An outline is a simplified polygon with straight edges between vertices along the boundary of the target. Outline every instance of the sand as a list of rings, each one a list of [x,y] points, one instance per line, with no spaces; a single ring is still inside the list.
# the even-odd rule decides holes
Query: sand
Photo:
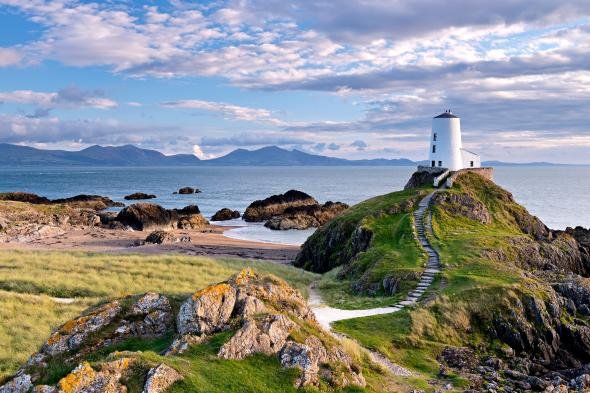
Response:
[[[132,231],[105,229],[99,227],[69,228],[64,234],[35,240],[28,242],[16,242],[0,243],[0,249],[43,250],[78,251],[129,253],[146,253],[150,254],[161,253],[175,253],[216,257],[238,257],[242,258],[272,260],[283,263],[289,263],[294,259],[299,249],[298,246],[276,244],[234,239],[223,236],[223,232],[234,227],[212,225],[203,230],[176,230],[172,231],[178,237],[190,237],[191,241],[171,244],[159,245],[152,244],[138,246],[134,245],[145,239],[150,231]]]

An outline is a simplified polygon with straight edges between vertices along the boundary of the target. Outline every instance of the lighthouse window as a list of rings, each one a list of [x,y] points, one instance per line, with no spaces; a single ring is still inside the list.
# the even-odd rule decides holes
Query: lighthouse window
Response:
[[[435,160],[432,160],[431,165],[433,168],[434,166],[435,168],[436,164]]]
[[[436,153],[436,145],[433,145],[432,148],[432,153]]]
[[[470,161],[470,167],[474,167],[474,161]]]
[[[434,133],[433,136],[433,141],[437,141],[437,133]]]
[[[438,166],[441,167],[442,167],[442,161],[438,161]]]

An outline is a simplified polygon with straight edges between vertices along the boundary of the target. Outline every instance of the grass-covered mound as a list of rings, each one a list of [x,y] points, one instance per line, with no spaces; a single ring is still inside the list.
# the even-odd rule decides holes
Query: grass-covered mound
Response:
[[[479,356],[495,355],[506,359],[510,365],[526,373],[542,376],[551,370],[579,367],[590,360],[590,320],[586,302],[590,302],[590,283],[584,277],[588,271],[587,251],[569,234],[550,230],[515,201],[507,191],[473,173],[466,173],[459,177],[451,189],[437,192],[432,203],[434,236],[431,241],[440,252],[443,271],[435,285],[435,296],[424,304],[393,314],[336,322],[335,328],[367,346],[378,350],[393,360],[420,373],[423,382],[416,381],[417,386],[428,388],[427,379],[440,377],[440,356],[444,347],[469,347]],[[373,276],[375,267],[396,269],[399,259],[389,259],[389,266],[383,266],[382,254],[374,252],[382,246],[376,237],[366,251],[351,260],[356,277]],[[396,218],[365,210],[372,228],[378,228]],[[457,379],[451,371],[445,376],[457,386],[467,386],[469,382]],[[400,243],[392,243],[391,251],[408,256],[408,249],[398,249]],[[388,227],[390,233],[398,233],[396,225]],[[358,267],[367,268],[366,272],[359,271]],[[511,362],[513,356],[522,360]]]
[[[322,273],[329,272],[320,284],[328,302],[346,308],[355,308],[368,305],[387,304],[392,302],[391,294],[400,293],[415,285],[426,261],[426,257],[414,236],[412,213],[420,200],[429,191],[425,188],[396,192],[373,198],[353,206],[318,230],[305,242],[296,260],[295,265],[314,272]]]

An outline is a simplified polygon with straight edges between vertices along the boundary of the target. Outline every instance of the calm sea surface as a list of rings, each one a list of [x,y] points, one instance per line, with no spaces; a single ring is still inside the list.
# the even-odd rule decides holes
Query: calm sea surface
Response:
[[[330,200],[354,204],[371,197],[402,189],[415,167],[209,167],[113,168],[5,168],[0,168],[0,191],[26,191],[53,198],[65,197],[83,193],[110,196],[113,200],[125,202],[123,196],[137,191],[156,194],[159,198],[151,200],[168,208],[181,207],[190,204],[198,204],[204,215],[210,217],[216,210],[225,207],[242,211],[253,201],[292,189],[302,190],[322,202]],[[495,169],[495,181],[513,193],[517,201],[543,220],[550,227],[556,229],[579,225],[590,227],[590,166],[546,167],[516,167],[499,167]],[[247,226],[229,231],[228,235],[233,237],[291,244],[299,244],[314,231],[271,231],[260,225],[247,225],[239,220],[227,223]],[[185,185],[201,189],[203,193],[192,195],[172,195],[173,191]]]

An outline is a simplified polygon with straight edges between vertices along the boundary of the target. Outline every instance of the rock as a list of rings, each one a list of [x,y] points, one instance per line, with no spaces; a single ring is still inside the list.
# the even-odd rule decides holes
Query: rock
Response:
[[[314,353],[308,345],[297,343],[291,341],[286,344],[281,351],[279,358],[282,366],[289,368],[293,367],[298,368],[302,371],[301,376],[296,380],[294,385],[298,388],[311,385],[317,385],[319,382],[319,361],[323,354],[323,358],[326,354]]]
[[[244,213],[243,218],[245,221],[252,222],[259,222],[267,220],[275,216],[283,214],[287,208],[311,205],[318,205],[317,201],[309,195],[300,191],[294,190],[290,190],[284,194],[274,195],[263,200],[257,200],[250,204]]]
[[[172,384],[179,380],[184,379],[177,371],[170,367],[164,364],[161,364],[156,367],[149,370],[145,384],[142,393],[162,393],[166,391]]]
[[[455,369],[467,371],[474,367],[477,363],[477,359],[474,353],[471,349],[463,347],[445,347],[442,351],[438,358],[442,362],[451,367]]]
[[[418,171],[414,172],[404,187],[404,190],[419,188],[426,186],[433,187],[434,178],[438,176],[443,173],[446,169],[442,168],[440,169],[433,169]]]
[[[177,227],[180,229],[201,229],[209,225],[209,222],[200,214],[192,214],[187,216],[182,217],[178,220]]]
[[[322,205],[311,205],[292,207],[285,209],[284,213],[278,216],[272,218],[265,223],[265,227],[275,230],[303,229],[307,229],[311,227],[318,227],[324,224],[340,214],[350,206],[340,202],[333,202],[329,201]]]
[[[36,385],[33,391],[35,393],[57,393],[57,389],[55,387],[46,385]]]
[[[126,206],[122,203],[113,201],[110,198],[98,195],[91,195],[81,194],[71,197],[65,198],[52,200],[51,203],[56,204],[67,204],[67,205],[79,208],[89,208],[95,210],[103,210],[109,207],[121,207]]]
[[[492,221],[491,215],[486,207],[482,202],[467,194],[459,194],[447,192],[439,192],[433,195],[432,202],[434,205],[441,206],[445,211],[454,216],[460,216],[485,224],[490,224]]]
[[[177,355],[181,354],[185,352],[192,346],[200,344],[207,340],[207,336],[203,335],[199,336],[190,334],[186,334],[176,338],[164,353],[165,356],[172,355]]]
[[[202,192],[198,189],[197,189],[190,187],[183,187],[178,190],[178,194],[190,194],[199,193]]]
[[[223,283],[214,285],[197,292],[187,299],[181,306],[177,318],[177,329],[180,334],[185,334],[189,333],[199,335],[204,334],[208,334],[227,329],[229,320],[232,314],[236,300],[236,289],[227,283]]]
[[[168,298],[158,293],[150,292],[141,297],[137,302],[133,304],[130,310],[114,333],[124,337],[132,336],[137,337],[157,337],[163,335],[169,330],[172,319],[171,307]]]
[[[136,193],[131,194],[124,197],[125,200],[141,200],[152,199],[157,198],[157,196],[153,194],[148,194],[140,192],[136,192]]]
[[[20,373],[0,387],[0,393],[28,393],[33,387],[31,376],[25,373]]]
[[[222,346],[218,354],[219,357],[227,359],[235,359],[239,360],[243,359],[247,356],[256,353],[262,353],[269,355],[277,353],[284,345],[287,338],[296,325],[287,317],[283,315],[268,315],[261,320],[249,319],[244,324],[231,339]]]
[[[212,221],[223,221],[240,218],[240,212],[236,210],[233,211],[228,208],[223,208],[219,210],[211,217]]]
[[[99,331],[109,325],[121,312],[121,307],[118,301],[113,301],[90,311],[89,313],[67,322],[55,331],[41,348],[41,353],[53,356],[79,349],[86,339],[94,333]]]
[[[119,212],[117,216],[117,221],[129,226],[135,230],[139,230],[141,231],[148,230],[176,228],[178,218],[177,214],[173,211],[168,210],[156,204],[148,203],[138,203],[126,207]]]
[[[0,194],[0,200],[14,201],[35,204],[48,204],[52,202],[48,198],[37,195],[32,193],[24,192],[5,192]]]
[[[180,242],[180,239],[170,232],[159,230],[157,230],[152,232],[146,237],[145,242],[155,244],[171,244],[175,243]]]
[[[187,206],[186,206],[181,209],[174,209],[178,214],[182,215],[186,215],[199,214],[201,213],[199,208],[198,205],[192,204]]]
[[[60,393],[92,393],[96,392],[121,393],[127,393],[127,387],[120,382],[121,378],[127,375],[134,359],[127,358],[123,358],[102,365],[100,371],[96,371],[86,362],[81,364],[69,374],[60,380],[57,385]]]

